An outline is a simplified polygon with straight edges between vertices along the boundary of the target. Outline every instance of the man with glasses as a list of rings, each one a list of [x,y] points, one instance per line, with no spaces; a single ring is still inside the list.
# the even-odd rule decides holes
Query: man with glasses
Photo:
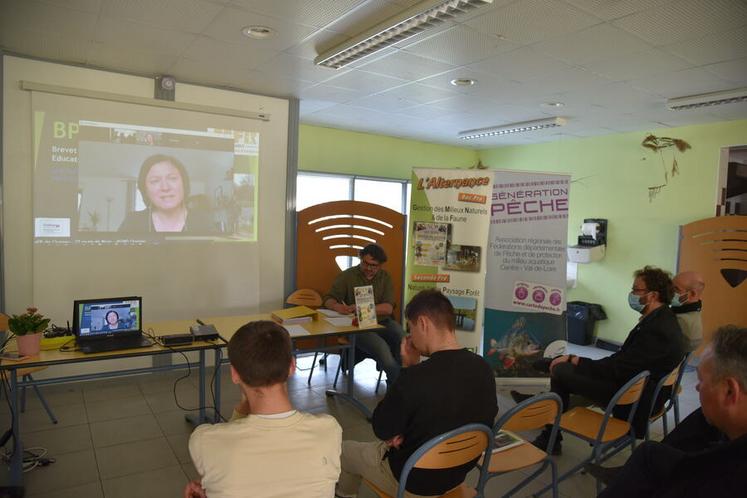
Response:
[[[356,349],[377,361],[377,367],[386,373],[388,385],[398,377],[401,367],[400,344],[404,335],[402,328],[393,318],[395,301],[392,281],[390,275],[380,266],[388,260],[385,252],[379,245],[369,244],[360,251],[360,264],[341,272],[335,280],[330,291],[324,297],[324,306],[340,313],[347,314],[355,312],[354,287],[373,286],[375,309],[378,323],[385,328],[356,335]]]
[[[648,266],[634,272],[634,281],[627,301],[631,308],[641,314],[638,322],[629,334],[620,350],[608,357],[597,360],[571,355],[564,355],[556,358],[550,363],[551,391],[560,395],[565,410],[569,409],[571,394],[579,395],[601,405],[605,406],[620,387],[640,372],[646,370],[650,372],[649,384],[641,399],[639,414],[634,422],[637,433],[645,421],[654,386],[658,380],[672,371],[684,357],[685,347],[680,327],[674,314],[668,305],[672,300],[673,286],[670,274],[656,267]],[[547,449],[550,432],[547,428],[533,443],[542,449]],[[529,396],[512,390],[511,395],[518,404]],[[560,433],[553,448],[549,449],[554,454],[561,454]]]

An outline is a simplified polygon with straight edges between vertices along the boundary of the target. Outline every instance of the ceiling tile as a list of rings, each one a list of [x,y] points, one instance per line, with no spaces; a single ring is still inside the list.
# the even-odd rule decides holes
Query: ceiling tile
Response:
[[[40,0],[44,3],[61,7],[83,11],[87,12],[98,13],[101,7],[102,0]]]
[[[145,52],[152,51],[159,54],[170,55],[180,55],[198,36],[194,34],[168,29],[154,27],[124,20],[104,17],[99,20],[96,29],[95,40],[100,43],[117,47],[127,45],[128,49]]]
[[[188,59],[222,63],[226,65],[234,65],[243,70],[253,69],[267,61],[275,56],[276,52],[251,50],[248,46],[248,39],[246,44],[225,43],[206,36],[199,36],[188,48],[183,55]],[[217,53],[221,56],[216,58]]]
[[[457,26],[407,46],[404,51],[454,65],[461,65],[473,63],[518,47],[513,43],[483,34],[463,26]]]
[[[352,9],[364,4],[366,0],[234,0],[234,3],[254,12],[284,20],[290,23],[303,24],[319,28],[324,27],[334,22]]]
[[[155,26],[159,26],[196,33],[200,33],[220,11],[224,9],[222,5],[202,0],[105,0],[100,13],[104,16],[127,19]]]
[[[599,24],[584,30],[568,34],[536,44],[532,47],[538,51],[570,64],[583,65],[615,57],[648,50],[653,48],[639,39],[615,27],[605,24]]]
[[[739,102],[741,103],[727,104],[709,108],[709,113],[719,119],[726,119],[730,120],[743,119],[747,119],[747,102]],[[744,139],[740,145],[747,143],[747,139]]]
[[[747,56],[747,29],[742,27],[732,30],[727,30],[686,41],[665,45],[662,49],[698,65],[703,65],[740,58]]]
[[[345,88],[359,92],[366,95],[380,92],[406,83],[406,81],[401,79],[370,73],[358,70],[353,70],[335,77],[325,82],[330,85]]]
[[[570,68],[567,64],[540,53],[533,48],[526,46],[467,66],[477,71],[521,82],[537,78],[544,78],[551,79],[553,74],[559,71],[566,70]]]
[[[596,16],[605,20],[611,20],[663,5],[670,4],[676,0],[577,0],[566,0],[567,2],[576,6]]]
[[[282,53],[278,53],[273,58],[257,67],[257,70],[273,77],[279,77],[291,79],[297,79],[317,83],[322,82],[333,77],[338,73],[325,67],[317,66],[310,60]]]
[[[728,82],[732,83],[736,86],[747,86],[747,58],[743,58],[706,66],[702,68]]]
[[[155,52],[130,50],[126,51],[121,51],[115,46],[96,44],[92,44],[89,50],[87,59],[87,63],[97,67],[112,69],[119,71],[147,76],[153,76],[159,74],[169,74],[177,60],[176,55],[169,55],[159,54]]]
[[[35,0],[6,0],[0,6],[0,32],[7,30],[22,29],[52,35],[84,40],[89,41],[93,36],[97,17],[95,13],[74,10],[41,3]]]
[[[242,43],[251,51],[263,51],[267,50],[278,51],[287,49],[300,43],[315,31],[312,27],[295,24],[279,19],[258,14],[234,7],[228,7],[220,12],[205,29],[203,34],[207,35],[215,39],[230,43]],[[257,40],[248,38],[241,33],[242,28],[251,25],[260,25],[269,27],[275,30],[275,34],[267,39]]]
[[[300,114],[302,117],[308,114],[337,105],[337,102],[324,101],[318,100],[304,99],[300,101]]]
[[[669,98],[673,98],[718,91],[730,89],[731,85],[727,82],[710,73],[704,69],[698,68],[694,68],[677,72],[673,72],[661,75],[652,76],[631,81],[630,84],[635,87],[643,90]]]
[[[401,98],[421,104],[443,100],[457,95],[457,92],[449,90],[444,90],[416,83],[401,86],[383,93],[379,95],[395,95]]]
[[[492,36],[503,36],[509,41],[519,44],[528,44],[580,30],[599,23],[599,19],[572,6],[552,0],[520,0],[520,1],[492,11],[468,21],[466,24],[483,33]]]
[[[747,18],[747,3],[742,1],[728,0],[680,0],[673,4],[668,4],[638,13],[616,20],[613,24],[655,45],[663,45],[695,38],[745,25]]]
[[[364,96],[359,92],[343,88],[336,87],[328,85],[315,85],[301,89],[299,96],[303,99],[309,99],[326,101],[330,101],[338,103],[345,103]]]
[[[420,104],[419,102],[412,100],[406,98],[389,92],[378,94],[355,100],[353,104],[370,109],[388,112],[397,112],[409,107],[413,107]]]
[[[447,71],[453,68],[453,65],[440,62],[422,57],[399,50],[395,53],[367,64],[363,66],[364,71],[391,76],[410,81],[414,81]]]
[[[53,34],[32,31],[22,28],[10,28],[0,30],[0,47],[11,53],[26,54],[57,61],[62,61],[72,63],[84,63],[92,42],[84,39],[71,38]]]
[[[659,49],[652,49],[648,51],[611,58],[584,65],[586,69],[605,78],[615,81],[623,81],[636,79],[674,71],[679,71],[687,68],[692,65],[680,58],[669,54]]]

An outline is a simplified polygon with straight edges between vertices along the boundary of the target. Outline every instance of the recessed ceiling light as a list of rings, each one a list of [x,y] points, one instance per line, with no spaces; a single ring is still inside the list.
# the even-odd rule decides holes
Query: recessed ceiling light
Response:
[[[473,79],[465,78],[458,78],[450,81],[451,84],[455,86],[470,86],[474,85],[477,81]]]
[[[546,102],[541,104],[541,107],[548,108],[560,108],[565,106],[565,104],[561,102]]]
[[[257,25],[247,26],[242,28],[241,31],[244,36],[254,39],[265,39],[270,37],[275,34],[275,30],[269,27],[265,26]]]

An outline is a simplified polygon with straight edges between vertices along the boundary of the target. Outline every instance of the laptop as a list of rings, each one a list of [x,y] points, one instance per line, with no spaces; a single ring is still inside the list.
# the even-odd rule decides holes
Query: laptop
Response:
[[[120,297],[88,300],[78,300],[74,301],[73,329],[79,350],[84,353],[94,353],[148,347],[154,343],[142,335],[142,297]]]

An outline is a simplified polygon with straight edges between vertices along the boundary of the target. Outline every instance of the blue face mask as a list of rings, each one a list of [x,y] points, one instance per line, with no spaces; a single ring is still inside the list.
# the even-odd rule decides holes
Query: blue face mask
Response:
[[[640,303],[640,299],[637,295],[632,292],[630,292],[628,296],[628,303],[631,308],[637,312],[642,313],[645,308],[645,305]]]
[[[687,297],[683,298],[681,298],[679,294],[674,294],[673,298],[670,304],[671,304],[672,307],[678,307],[682,306],[686,303]],[[685,295],[686,297],[686,294],[682,294]]]

